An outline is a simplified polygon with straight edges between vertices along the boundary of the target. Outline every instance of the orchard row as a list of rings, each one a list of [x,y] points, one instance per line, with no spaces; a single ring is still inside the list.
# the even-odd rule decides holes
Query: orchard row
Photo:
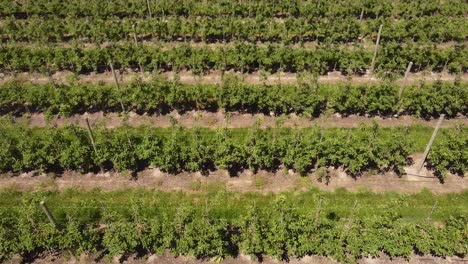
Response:
[[[333,1],[305,1],[293,0],[283,1],[275,0],[237,1],[215,0],[206,1],[188,0],[163,1],[145,0],[114,0],[110,1],[88,0],[73,1],[69,0],[38,0],[25,2],[5,1],[0,1],[0,15],[5,16],[13,15],[19,18],[28,17],[32,15],[70,17],[90,16],[99,17],[117,16],[122,17],[133,16],[137,17],[158,16],[174,15],[181,16],[205,16],[216,17],[220,15],[247,17],[283,17],[287,16],[326,17],[360,17],[362,12],[363,18],[389,17],[397,19],[411,19],[415,17],[440,15],[450,17],[465,17],[468,4],[461,0],[447,2],[438,0],[398,2],[388,0],[368,1],[363,0],[350,2],[345,0]]]
[[[435,82],[431,84],[421,84],[404,87],[390,83],[358,85],[342,84],[320,84],[314,79],[300,81],[297,85],[256,85],[248,84],[233,76],[226,76],[221,84],[202,84],[188,85],[175,81],[159,78],[148,82],[136,80],[116,88],[114,84],[73,83],[68,85],[54,84],[34,84],[26,82],[14,81],[3,84],[0,88],[0,114],[20,114],[43,112],[49,115],[59,114],[65,116],[87,112],[121,112],[133,111],[139,113],[166,114],[175,110],[182,112],[194,110],[202,110],[215,112],[219,110],[280,115],[293,113],[310,117],[317,117],[324,114],[337,113],[344,115],[353,115],[389,116],[397,114],[403,114],[426,118],[436,118],[443,113],[450,118],[459,115],[466,116],[468,109],[468,84],[456,82]]]
[[[291,195],[239,195],[221,191],[207,196],[178,193],[164,193],[140,190],[102,193],[98,191],[84,192],[70,190],[62,193],[27,193],[1,192],[2,206],[0,210],[0,260],[5,261],[17,254],[27,257],[48,252],[71,252],[77,257],[83,254],[98,256],[123,256],[133,254],[143,255],[152,254],[162,255],[167,249],[176,256],[181,255],[218,260],[243,254],[259,260],[266,256],[282,260],[310,255],[324,256],[347,263],[355,263],[359,258],[378,257],[384,254],[389,256],[410,258],[413,253],[446,257],[456,256],[464,258],[467,254],[467,227],[466,208],[459,208],[453,204],[466,203],[466,193],[437,196],[427,193],[410,195],[361,193],[355,194],[345,192],[325,193],[314,191]],[[44,198],[54,217],[54,224],[49,222],[38,204]],[[435,200],[439,206],[436,211],[430,212]]]
[[[59,172],[66,170],[78,170],[84,172],[100,170],[138,171],[148,167],[157,167],[166,172],[173,173],[184,171],[200,171],[204,173],[218,169],[227,169],[233,176],[244,169],[277,171],[281,168],[294,170],[303,175],[318,168],[341,167],[351,176],[359,176],[363,171],[373,170],[381,172],[394,171],[399,174],[404,173],[404,167],[410,164],[409,155],[417,151],[422,152],[431,132],[430,128],[401,128],[383,129],[376,126],[369,127],[363,126],[356,129],[322,129],[317,127],[309,129],[274,128],[262,129],[255,127],[248,129],[219,129],[215,131],[201,128],[183,129],[175,125],[171,128],[133,128],[123,127],[112,130],[100,129],[88,130],[76,127],[30,129],[4,121],[1,129],[0,172],[25,172],[33,170]],[[467,170],[468,141],[466,128],[445,129],[429,153],[427,167],[435,171],[442,181],[447,172],[463,175]]]
[[[190,70],[197,74],[215,70],[227,71],[232,70],[239,71],[244,73],[252,71],[275,72],[279,71],[294,72],[308,71],[320,74],[325,74],[331,71],[340,71],[345,74],[362,74],[371,69],[372,51],[359,45],[351,48],[343,45],[319,45],[313,49],[295,48],[289,45],[272,44],[267,46],[238,42],[232,45],[212,49],[208,47],[196,47],[185,44],[169,49],[156,45],[148,45],[136,46],[131,43],[124,43],[102,47],[82,47],[75,45],[68,47],[51,45],[28,47],[13,44],[0,47],[0,70],[4,72],[15,72],[38,71],[50,74],[62,70],[68,70],[79,73],[102,72],[109,69],[109,61],[113,62],[116,69],[129,69],[151,71],[159,70],[170,71]],[[413,62],[412,71],[447,71],[451,73],[467,72],[468,66],[468,50],[464,44],[438,48],[432,45],[421,45],[414,43],[408,43],[402,46],[396,42],[390,42],[380,48],[375,63],[375,72],[382,76],[394,76],[403,74],[409,62]]]
[[[432,43],[453,42],[464,43],[467,39],[468,29],[468,23],[465,17],[460,18],[440,16],[417,17],[406,20],[396,20],[392,18],[369,20],[362,21],[353,17],[342,18],[330,17],[290,17],[282,19],[260,17],[252,18],[226,17],[218,16],[213,18],[205,17],[180,17],[130,18],[109,17],[99,18],[92,17],[78,18],[72,16],[64,18],[56,17],[46,18],[34,16],[26,20],[21,20],[6,17],[0,24],[0,37],[5,42],[17,41],[28,42],[58,42],[74,40],[95,43],[126,40],[132,43],[135,36],[138,40],[147,39],[156,39],[160,41],[179,41],[186,40],[212,42],[236,41],[298,43],[313,41],[320,43],[359,43],[363,40],[374,42],[380,25],[383,25],[381,40],[383,44],[390,42],[407,43],[413,42],[424,43]]]

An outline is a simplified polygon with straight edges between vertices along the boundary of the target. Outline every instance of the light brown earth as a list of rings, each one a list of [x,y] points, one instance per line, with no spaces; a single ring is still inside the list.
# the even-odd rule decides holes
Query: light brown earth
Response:
[[[175,257],[171,254],[167,252],[162,256],[151,255],[140,257],[133,255],[120,258],[116,257],[110,260],[106,259],[102,259],[96,260],[95,256],[82,255],[78,258],[56,254],[48,254],[33,260],[31,263],[37,264],[56,263],[78,264],[91,263],[113,263],[136,264],[200,264],[217,263],[216,261],[208,259],[196,259],[192,257],[181,256]],[[447,264],[455,263],[459,264],[468,263],[468,258],[450,257],[444,258],[429,256],[412,255],[410,259],[406,260],[402,258],[395,258],[391,259],[387,256],[383,255],[376,258],[363,258],[358,261],[359,264]],[[336,264],[341,263],[325,257],[317,256],[308,256],[298,259],[294,258],[287,261],[281,261],[267,257],[260,262],[254,260],[249,256],[241,255],[235,258],[228,258],[221,261],[220,264],[246,264],[250,263],[257,264],[275,264],[279,263],[300,264]],[[15,256],[12,261],[5,262],[11,264],[17,264],[21,263],[21,257]]]
[[[31,127],[62,127],[68,125],[77,125],[86,128],[86,118],[88,118],[90,125],[100,127],[111,129],[124,125],[128,125],[132,127],[144,126],[161,127],[171,127],[171,120],[177,120],[177,124],[183,127],[191,128],[195,127],[216,128],[222,127],[235,128],[242,128],[251,127],[257,124],[262,128],[271,127],[276,127],[281,124],[281,127],[308,127],[319,126],[325,128],[331,128],[335,127],[350,128],[358,127],[360,125],[370,125],[375,123],[382,127],[393,127],[418,125],[432,127],[436,126],[437,120],[424,120],[409,116],[392,117],[388,118],[358,116],[354,115],[347,117],[342,117],[338,114],[326,115],[314,119],[298,116],[294,114],[278,116],[270,116],[262,114],[250,114],[234,112],[229,113],[229,117],[223,112],[192,111],[181,114],[174,111],[167,115],[149,115],[145,114],[141,115],[131,112],[124,116],[118,113],[106,113],[100,112],[94,113],[76,114],[70,117],[65,117],[55,116],[51,118],[47,118],[43,113],[27,114],[20,117],[15,117],[14,122],[21,124],[25,124]],[[463,117],[444,120],[442,124],[443,128],[462,126],[468,127],[468,119]]]
[[[468,187],[468,178],[449,174],[443,184],[424,168],[419,175],[414,175],[416,166],[421,162],[417,157],[414,166],[407,168],[408,174],[399,176],[391,172],[383,174],[367,173],[357,178],[350,177],[340,169],[329,169],[330,183],[320,182],[312,172],[307,176],[301,176],[291,171],[282,170],[275,172],[260,171],[256,173],[246,170],[236,176],[230,176],[228,172],[224,170],[209,171],[209,175],[203,175],[199,172],[193,173],[186,172],[175,175],[162,172],[156,168],[149,168],[137,173],[136,177],[129,172],[121,172],[89,173],[83,174],[72,171],[67,171],[60,175],[50,174],[23,173],[19,175],[6,174],[0,175],[0,188],[7,188],[21,191],[44,190],[64,190],[70,188],[77,188],[88,189],[99,188],[105,191],[111,191],[132,188],[141,188],[168,191],[203,192],[223,189],[236,192],[269,192],[306,191],[313,187],[328,191],[332,191],[338,188],[345,188],[350,191],[359,191],[364,189],[375,192],[390,192],[413,193],[419,192],[425,188],[435,193],[464,192]]]
[[[14,79],[18,79],[38,83],[47,83],[53,81],[59,83],[68,83],[77,76],[78,81],[96,83],[96,82],[115,83],[111,72],[83,74],[75,76],[70,71],[62,71],[49,76],[38,73],[31,73],[27,72],[12,74],[0,73],[0,84]],[[181,83],[192,84],[200,83],[209,84],[216,84],[222,82],[222,76],[221,72],[217,70],[213,70],[206,74],[202,75],[195,75],[188,71],[181,71],[178,75],[174,72],[164,72],[157,74],[149,72],[140,73],[127,70],[117,71],[119,82],[124,83],[128,82],[137,78],[141,78],[145,80],[150,80],[156,76],[160,76],[167,77],[170,81],[177,75]],[[226,74],[238,76],[248,83],[255,84],[293,84],[297,83],[298,78],[296,73],[283,72],[274,74],[255,72],[248,74],[242,74],[239,72],[228,71]],[[394,81],[399,84],[403,84],[418,83],[422,81],[431,82],[438,80],[447,81],[452,81],[458,78],[462,81],[468,81],[468,72],[458,76],[446,73],[421,72],[410,73],[406,81],[402,79]],[[347,83],[360,84],[381,82],[382,80],[372,75],[354,76],[346,76],[337,71],[330,72],[326,75],[319,76],[318,81],[321,83],[337,83],[342,82]]]

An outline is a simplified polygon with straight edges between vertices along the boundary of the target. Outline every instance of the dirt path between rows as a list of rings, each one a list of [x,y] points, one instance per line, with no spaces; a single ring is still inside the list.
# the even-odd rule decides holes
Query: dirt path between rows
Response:
[[[416,153],[410,156],[414,161],[412,165],[405,168],[405,175],[399,176],[392,172],[388,172],[384,174],[377,174],[365,173],[356,179],[348,175],[341,169],[328,168],[329,182],[320,181],[313,172],[306,176],[301,176],[291,170],[286,171],[282,169],[276,172],[270,172],[262,170],[255,173],[246,169],[236,176],[232,176],[225,170],[210,171],[207,175],[203,175],[199,172],[192,173],[186,172],[174,175],[162,172],[157,168],[149,168],[133,175],[129,172],[80,173],[75,171],[67,171],[60,175],[52,174],[39,174],[32,172],[17,175],[9,174],[0,174],[0,188],[11,188],[23,191],[28,191],[41,189],[52,190],[64,190],[70,188],[81,188],[88,189],[99,188],[106,191],[118,190],[132,188],[142,188],[166,191],[176,191],[197,192],[211,190],[219,190],[223,189],[236,192],[269,192],[306,191],[313,187],[332,192],[338,188],[345,188],[350,191],[357,191],[365,189],[375,192],[391,192],[412,193],[419,192],[424,189],[428,189],[435,193],[443,193],[462,192],[468,190],[468,176],[466,172],[464,177],[449,174],[443,183],[424,167],[420,172],[416,173],[418,165],[421,163],[423,154]]]
[[[131,112],[125,117],[118,113],[105,113],[101,112],[93,113],[77,114],[70,117],[63,117],[55,116],[49,119],[42,113],[29,114],[14,118],[15,123],[26,124],[30,127],[62,127],[68,125],[76,125],[86,128],[86,119],[87,117],[91,125],[111,129],[119,127],[125,124],[134,127],[144,126],[159,127],[171,127],[172,120],[176,120],[178,125],[189,128],[197,127],[214,128],[224,127],[233,128],[240,128],[251,127],[258,123],[260,127],[264,128],[269,127],[276,127],[281,124],[281,127],[300,127],[298,128],[318,126],[325,128],[331,128],[335,127],[350,128],[358,127],[360,125],[370,125],[375,123],[382,127],[394,127],[419,125],[432,127],[436,126],[437,120],[425,120],[410,116],[401,116],[397,118],[389,118],[356,116],[342,117],[337,114],[312,119],[305,117],[301,117],[294,114],[281,116],[269,116],[262,114],[253,114],[229,113],[229,117],[223,112],[192,111],[187,113],[181,114],[174,111],[167,115],[141,115]],[[442,123],[442,127],[447,128],[461,126],[468,127],[468,118],[461,117],[446,120]]]
[[[162,51],[184,46],[196,48],[202,48],[206,47],[212,50],[230,47],[234,47],[239,42],[233,41],[228,41],[224,42],[221,40],[218,42],[197,41],[189,40],[184,41],[183,37],[176,41],[166,41],[159,39],[156,37],[149,37],[137,36],[139,45],[151,47],[160,47]],[[118,46],[133,43],[134,39],[128,39],[119,41],[96,43],[88,41],[85,39],[80,39],[73,42],[65,41],[54,42],[50,44],[55,47],[72,48],[76,42],[80,48],[89,49],[98,47],[103,49],[113,45]],[[375,40],[362,39],[357,41],[340,44],[341,46],[350,50],[362,47],[369,50],[373,50],[375,46]],[[295,49],[316,49],[320,44],[316,41],[309,41],[305,40],[302,44],[298,43],[289,44],[288,47]],[[432,46],[438,49],[447,49],[461,44],[454,41],[447,41],[449,42],[437,43],[431,43]],[[21,42],[15,42],[15,46],[27,48],[35,48],[41,42],[35,41],[25,42],[19,41]],[[257,42],[249,42],[258,47],[267,47],[271,45],[271,42],[255,41]],[[277,43],[273,43],[273,46],[279,46],[282,44]],[[463,44],[467,44],[468,42],[465,41],[460,43]],[[422,43],[420,45],[428,45]]]
[[[81,263],[112,263],[135,264],[154,264],[158,263],[165,264],[211,264],[217,262],[207,259],[196,259],[192,257],[181,256],[175,257],[171,254],[167,252],[160,256],[152,255],[140,257],[133,255],[120,259],[116,257],[109,261],[104,259],[96,260],[93,256],[83,255],[77,259],[73,257],[49,254],[38,258],[31,262],[35,264],[58,263],[76,264]],[[398,257],[393,259],[385,255],[382,255],[376,258],[369,257],[358,260],[358,264],[447,264],[455,263],[459,264],[468,263],[468,258],[450,257],[445,258],[430,256],[422,256],[413,254],[408,260]],[[288,261],[280,261],[269,257],[265,257],[262,262],[255,261],[249,256],[241,255],[235,258],[227,258],[218,263],[225,264],[286,264],[338,264],[338,262],[329,258],[318,256],[306,256],[300,259],[292,258]],[[22,264],[20,256],[15,256],[12,260],[6,263],[13,264]]]
[[[56,73],[49,77],[45,75],[37,73],[28,73],[28,72],[13,74],[0,73],[0,84],[16,79],[29,81],[41,84],[53,81],[59,83],[68,83],[72,80],[77,79],[82,82],[88,82],[95,83],[100,82],[111,83],[115,82],[110,72],[85,74],[74,76],[70,71],[62,71]],[[296,84],[298,80],[297,74],[285,72],[279,73],[262,75],[258,72],[254,72],[249,74],[242,74],[239,72],[234,72],[230,71],[225,74],[236,75],[243,79],[246,83],[255,84],[264,84],[268,85],[277,84]],[[222,73],[216,69],[204,75],[195,75],[188,71],[183,71],[178,74],[174,72],[164,72],[157,74],[157,76],[162,76],[172,80],[176,77],[183,83],[188,84],[194,84],[198,83],[207,84],[217,84],[222,82]],[[410,73],[406,81],[402,79],[394,81],[399,84],[406,84],[424,82],[431,82],[439,80],[444,81],[453,81],[457,78],[464,82],[468,81],[468,72],[458,76],[446,73],[422,72]],[[356,84],[377,83],[383,80],[370,75],[357,76],[346,76],[336,71],[330,72],[326,75],[319,76],[318,82],[323,83],[338,83],[342,82]],[[155,74],[148,72],[141,73],[125,70],[121,70],[119,74],[119,81],[122,83],[127,83],[137,78],[141,78],[144,80],[150,80],[156,76]]]
[[[110,191],[134,188],[141,188],[165,191],[174,191],[197,192],[223,190],[238,192],[269,192],[306,191],[313,187],[332,192],[338,188],[345,188],[350,191],[359,191],[364,189],[376,192],[389,192],[414,193],[427,189],[435,193],[445,193],[462,192],[468,190],[468,178],[454,175],[448,175],[443,185],[432,173],[424,168],[418,175],[412,174],[416,171],[416,167],[421,160],[421,154],[413,155],[416,163],[410,167],[406,168],[407,175],[399,176],[392,172],[374,175],[367,173],[356,179],[349,176],[340,169],[329,169],[330,180],[328,184],[320,180],[312,173],[307,176],[301,176],[291,170],[287,171],[281,170],[277,172],[260,171],[256,173],[246,170],[236,176],[230,176],[228,172],[224,170],[211,171],[208,175],[203,175],[199,172],[193,173],[186,172],[175,175],[162,172],[156,168],[149,168],[140,172],[134,177],[128,172],[122,172],[88,173],[84,174],[71,171],[67,171],[60,175],[46,174],[23,173],[19,175],[4,174],[0,176],[0,188],[7,188],[21,191],[44,190],[64,190],[70,188],[79,188],[88,189],[99,188],[105,191]]]

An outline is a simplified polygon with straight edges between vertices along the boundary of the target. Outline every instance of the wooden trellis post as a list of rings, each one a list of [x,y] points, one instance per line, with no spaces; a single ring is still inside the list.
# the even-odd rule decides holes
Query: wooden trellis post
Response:
[[[40,205],[42,209],[46,215],[50,223],[57,229],[58,229],[58,226],[54,217],[53,216],[45,203],[46,202],[42,200],[41,202],[40,200]],[[66,250],[74,257],[76,257],[71,250]]]
[[[346,225],[346,230],[349,230],[353,221],[354,221],[353,217],[355,217],[355,212],[358,204],[357,200],[355,200],[354,205],[352,209],[351,215],[349,219],[348,220],[347,227]]]
[[[371,65],[370,72],[371,73],[373,74],[374,72],[375,63],[377,54],[379,47],[380,39],[383,26],[382,23],[379,27],[379,29],[375,46],[373,57]]]
[[[445,116],[444,114],[441,114],[437,124],[431,137],[426,147],[425,151],[423,155],[423,158],[420,165],[419,166],[417,172],[417,174],[419,174],[424,165],[425,161],[427,157],[431,147],[440,127]]]
[[[90,139],[93,150],[97,158],[98,154],[97,149],[95,142],[94,136],[90,125],[89,122],[88,118],[85,118],[86,123],[87,127],[88,135]],[[102,164],[99,164],[101,172],[102,171],[104,171]]]
[[[109,62],[112,73],[116,87],[118,91],[120,91],[120,87],[118,81],[113,65],[113,63],[111,62]],[[120,97],[119,100],[122,110],[123,113],[125,113],[125,109],[122,101]]]
[[[112,62],[108,63],[110,64],[111,69],[115,83],[117,90],[121,91],[120,90],[120,88],[116,74],[114,70]],[[120,96],[119,100],[122,110],[122,111],[125,115],[124,116],[124,122],[126,122],[126,120],[128,117],[126,113],[125,108],[122,101],[121,97]],[[128,133],[126,132],[127,139],[129,144],[132,145],[132,144],[129,137],[128,138]]]
[[[318,223],[321,211],[322,200],[321,196],[319,199],[319,203],[318,204],[316,213],[315,218],[315,223]]]
[[[150,0],[147,0],[147,5],[149,18],[152,18],[152,16],[150,4]]]
[[[109,63],[111,70],[114,80],[115,84],[117,89],[120,90],[120,88],[117,77],[115,73],[114,66],[113,68],[113,64],[114,63],[110,62]]]
[[[438,202],[436,201],[432,207],[429,215],[426,220],[428,223],[429,223],[432,217],[432,215],[436,208]]]
[[[94,151],[97,156],[98,154],[97,149],[95,143],[94,137],[92,131],[91,126],[90,126],[88,118],[85,119],[86,122],[88,134],[89,137]]]
[[[399,94],[398,93],[398,98],[400,101],[404,90],[404,86],[405,88],[407,78],[411,70],[413,63],[414,62],[409,62],[407,69],[406,69],[402,83],[400,87]]]
[[[136,33],[135,24],[132,24],[132,29],[135,45],[137,47],[138,47],[138,43]]]
[[[359,21],[361,22],[362,21],[365,9],[363,6],[360,14],[360,15]]]
[[[138,42],[136,32],[135,24],[132,24],[133,37],[134,39],[135,46],[138,50]],[[145,73],[144,72],[144,70],[142,64],[139,64],[139,66],[141,74]]]
[[[51,224],[55,226],[53,227],[57,227],[56,221],[55,220],[53,216],[49,210],[45,203],[45,201],[40,201],[40,205],[47,217]]]

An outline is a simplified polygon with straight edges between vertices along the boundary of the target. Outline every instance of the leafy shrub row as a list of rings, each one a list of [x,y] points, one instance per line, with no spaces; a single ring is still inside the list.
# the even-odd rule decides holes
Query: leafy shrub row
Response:
[[[295,48],[290,45],[271,44],[264,46],[251,43],[237,42],[233,45],[212,49],[207,46],[201,47],[196,47],[185,44],[168,49],[158,45],[141,45],[137,48],[133,43],[128,42],[104,47],[52,46],[52,45],[28,47],[10,44],[0,47],[0,71],[40,71],[46,73],[51,73],[62,70],[68,70],[78,73],[101,72],[109,69],[109,61],[113,61],[116,69],[140,69],[140,64],[146,71],[163,70],[173,70],[177,72],[184,69],[190,70],[197,74],[203,73],[215,69],[224,71],[231,70],[246,72],[259,70],[267,72],[275,72],[280,70],[290,72],[301,72],[305,70],[321,74],[336,70],[347,74],[356,73],[362,74],[368,69],[372,58],[372,51],[362,46],[351,48],[342,45],[326,44],[321,44],[312,49]],[[414,43],[409,43],[402,45],[396,42],[389,42],[382,46],[379,52],[376,63],[376,72],[382,75],[402,74],[405,70],[409,61],[413,61],[413,70],[418,71],[422,70],[458,72],[465,72],[468,67],[468,51],[463,43],[448,47],[438,48],[432,45],[421,45]]]
[[[178,127],[167,129],[135,128],[121,128],[113,130],[95,129],[94,134],[97,153],[94,152],[86,130],[73,126],[56,129],[29,129],[16,125],[4,124],[1,129],[0,172],[19,172],[35,170],[50,171],[74,170],[87,171],[100,169],[130,170],[135,171],[151,166],[158,167],[165,172],[176,173],[182,171],[199,171],[206,172],[219,168],[228,170],[233,175],[244,169],[256,170],[261,169],[275,171],[282,167],[294,170],[301,174],[305,174],[315,167],[341,166],[350,174],[356,176],[366,170],[386,171],[391,170],[401,173],[408,162],[407,157],[414,148],[416,138],[408,138],[408,128],[383,129],[376,127],[361,127],[357,129],[260,129],[240,130],[220,129],[216,132],[202,129],[185,129]],[[442,137],[449,135],[457,140],[444,140],[435,145],[428,160],[441,176],[447,170],[460,174],[466,171],[466,151],[467,137],[466,129],[444,131]]]
[[[249,2],[237,2],[220,0],[203,2],[192,0],[177,0],[172,2],[158,1],[149,1],[152,14],[156,16],[174,15],[183,16],[207,16],[216,17],[222,15],[249,17],[270,17],[274,16],[283,17],[287,16],[328,17],[359,17],[363,7],[365,12],[363,18],[390,17],[398,19],[437,15],[453,17],[464,17],[468,4],[461,0],[446,2],[440,2],[435,0],[416,2],[402,2],[395,4],[389,0],[370,1],[335,1],[323,1],[319,2],[311,1],[278,1],[260,0]],[[148,13],[147,2],[139,0],[115,0],[107,2],[96,0],[91,1],[49,0],[38,0],[22,3],[7,1],[0,1],[0,14],[4,16],[14,15],[20,18],[27,17],[32,15],[70,17],[92,16],[99,17],[117,16],[122,17],[129,16],[146,17]]]
[[[155,166],[166,172],[195,171],[206,172],[217,168],[229,170],[233,174],[247,168],[254,170],[263,169],[276,171],[282,165],[304,175],[315,166],[343,166],[351,175],[358,175],[365,170],[374,169],[381,171],[394,170],[401,173],[407,162],[406,158],[411,148],[411,140],[405,137],[406,129],[381,129],[377,127],[363,127],[354,130],[346,129],[266,129],[253,128],[249,131],[241,130],[220,129],[216,131],[198,129],[185,129],[177,127],[170,129],[130,128],[125,127],[113,130],[96,129],[94,133],[97,155],[93,150],[86,130],[74,126],[55,129],[30,129],[7,124],[1,129],[0,172],[19,172],[35,170],[50,171],[75,170],[87,171],[99,169],[138,170],[150,166]]]
[[[429,43],[433,42],[437,43],[451,41],[462,42],[466,40],[468,24],[463,16],[459,18],[439,16],[417,17],[406,20],[396,20],[392,18],[360,21],[358,17],[337,18],[333,17],[306,17],[294,18],[290,17],[280,21],[276,18],[268,18],[264,17],[248,18],[227,16],[207,17],[173,17],[137,18],[123,19],[116,17],[94,18],[96,17],[77,18],[72,16],[64,18],[56,17],[46,18],[34,16],[26,20],[20,20],[13,18],[7,18],[0,25],[3,40],[14,41],[33,41],[56,42],[72,40],[81,40],[102,43],[108,41],[119,41],[124,40],[133,41],[133,34],[136,33],[138,38],[153,38],[166,41],[192,40],[199,41],[215,42],[240,40],[241,41],[280,41],[286,43],[313,41],[332,43],[357,43],[361,38],[375,39],[380,24],[383,24],[382,43],[396,41],[400,43],[413,41]],[[430,31],[424,30],[430,26]],[[135,31],[132,25],[136,25]]]
[[[428,166],[434,169],[438,177],[443,180],[448,172],[455,174],[464,175],[468,170],[468,134],[466,133],[445,133],[439,137],[440,139],[434,146],[428,157]]]
[[[319,84],[312,81],[293,85],[249,85],[235,78],[227,77],[222,84],[216,85],[199,84],[193,85],[185,85],[178,82],[159,79],[148,82],[136,80],[118,90],[114,85],[98,84],[79,84],[63,85],[55,84],[37,85],[15,81],[4,84],[0,88],[0,114],[19,114],[27,112],[44,112],[48,114],[58,114],[66,116],[77,113],[102,111],[109,112],[122,112],[121,101],[126,111],[132,111],[164,114],[174,110],[181,111],[200,110],[217,111],[222,108],[228,111],[237,111],[253,113],[278,114],[296,113],[312,117],[318,116],[326,112],[332,112],[344,114],[363,114],[387,116],[400,112],[425,118],[436,117],[443,113],[452,118],[458,114],[467,115],[468,85],[464,83],[439,82],[406,87],[401,102],[398,98],[399,86],[392,84],[380,84],[355,86],[340,84]]]
[[[56,228],[48,222],[38,207],[38,200],[26,201],[18,209],[0,210],[0,257],[7,259],[16,253],[25,256],[46,252],[61,252],[70,251],[76,255],[99,252],[111,256],[124,256],[128,254],[162,254],[166,249],[177,255],[187,255],[199,258],[210,258],[220,260],[227,257],[245,254],[257,259],[267,256],[282,260],[310,255],[320,255],[348,263],[354,263],[360,258],[371,256],[376,257],[383,253],[391,257],[402,257],[409,258],[413,253],[440,256],[458,256],[463,257],[467,255],[467,217],[450,217],[438,227],[428,222],[417,223],[404,221],[392,208],[386,208],[387,212],[375,216],[342,218],[332,213],[325,216],[319,213],[321,209],[311,208],[312,213],[301,213],[287,205],[283,196],[278,196],[275,201],[263,206],[252,206],[234,219],[217,218],[207,209],[201,210],[202,206],[180,206],[175,213],[171,213],[164,207],[158,208],[158,215],[149,214],[152,210],[139,203],[133,203],[130,215],[126,216],[105,208],[101,214],[91,215],[84,204],[59,215],[61,220]]]

